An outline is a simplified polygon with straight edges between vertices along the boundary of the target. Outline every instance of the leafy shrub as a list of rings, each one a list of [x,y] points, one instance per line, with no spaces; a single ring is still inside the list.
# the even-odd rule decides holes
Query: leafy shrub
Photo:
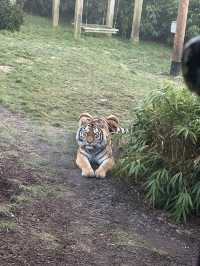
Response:
[[[154,40],[165,41],[170,40],[171,36],[170,31],[171,21],[176,20],[178,7],[178,0],[167,0],[169,1],[161,0],[145,0],[143,6],[141,25],[141,35],[142,39],[150,40]],[[132,26],[132,22],[134,6],[134,1],[130,0],[123,0],[125,1],[120,1],[119,12],[117,20],[117,24],[121,35],[128,38],[130,37]]]
[[[123,146],[123,152],[116,169],[118,174],[125,176],[144,185],[147,197],[150,201],[153,207],[163,208],[169,211],[178,222],[184,220],[189,216],[193,214],[199,215],[200,209],[200,100],[185,89],[168,86],[161,91],[152,93],[136,111],[136,117],[130,133],[128,137],[128,143]]]
[[[4,29],[13,31],[18,30],[19,30],[21,25],[23,22],[23,13],[21,8],[20,5],[9,0],[0,0],[0,30]]]
[[[164,42],[171,42],[172,38],[170,31],[171,22],[177,18],[178,9],[179,1],[177,0],[167,0],[169,1],[162,0],[156,1],[158,0],[147,0],[144,5],[143,12],[141,30],[141,34],[143,39],[158,40]],[[200,6],[198,0],[190,1],[188,17],[186,34],[186,38],[188,39],[195,36],[195,35],[199,34],[200,30]]]
[[[134,2],[130,0],[124,0],[119,2],[119,7],[117,17],[117,28],[119,29],[120,33],[120,35],[124,38],[129,38],[131,34],[132,26],[132,22],[134,6]]]
[[[29,0],[24,0],[24,10],[29,13],[42,16],[51,17],[52,15],[52,0],[33,0],[35,1]],[[73,0],[61,0],[60,3],[60,18],[64,20],[70,21],[73,19],[74,15],[75,5],[75,1]]]
[[[92,23],[96,24],[101,23],[106,20],[105,19],[105,10],[107,2],[107,0],[100,0],[102,1],[94,0],[85,0],[84,3],[83,17],[83,21],[85,21],[87,16],[88,23]],[[25,0],[25,4],[24,7],[26,11],[42,16],[46,16],[50,17],[52,13],[52,0]],[[75,7],[75,1],[73,0],[61,0],[60,5],[60,14],[61,18],[68,21],[73,20]]]
[[[148,0],[144,1],[143,8],[141,24],[141,38],[145,40],[154,40],[168,43],[172,41],[172,37],[170,32],[171,22],[176,20],[177,16],[179,0]],[[131,0],[124,0],[120,2],[120,6],[117,21],[118,28],[120,29],[120,34],[125,37],[129,38],[131,33],[132,21],[134,6],[134,2]],[[186,38],[190,38],[200,33],[200,9],[199,0],[191,0],[190,3],[189,10],[187,27]]]
[[[35,1],[29,0],[25,0],[24,5],[24,7],[25,11],[32,12],[30,13],[36,14],[42,16],[51,16],[52,10],[52,0],[33,0]]]
[[[16,0],[17,5],[22,9],[23,9],[25,0]]]
[[[191,0],[193,1],[190,1],[189,10],[189,12],[187,24],[187,38],[191,38],[197,35],[198,34],[200,34],[200,6],[199,1],[195,0]]]
[[[106,22],[106,13],[107,5],[108,1],[106,0],[100,0],[102,1],[94,0],[85,0],[84,2],[83,19],[84,23],[87,20],[88,23],[95,24],[105,24]]]
[[[171,22],[177,18],[178,6],[179,1],[177,0],[167,0],[169,1],[162,0],[156,1],[158,0],[147,0],[145,3],[143,11],[141,30],[141,35],[143,39],[148,39],[169,42],[172,37],[170,32]]]

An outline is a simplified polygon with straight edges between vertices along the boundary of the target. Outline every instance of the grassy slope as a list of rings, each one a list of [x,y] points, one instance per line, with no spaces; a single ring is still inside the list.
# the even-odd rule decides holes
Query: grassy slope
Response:
[[[72,29],[62,26],[55,30],[51,28],[51,21],[43,18],[27,16],[22,31],[17,33],[0,32],[0,65],[3,64],[14,66],[14,70],[7,75],[0,74],[0,103],[8,107],[14,111],[18,111],[42,122],[47,122],[53,124],[68,125],[72,128],[75,126],[79,113],[85,111],[104,115],[114,113],[120,116],[124,123],[130,119],[130,105],[134,106],[138,100],[145,94],[161,85],[163,81],[162,73],[169,71],[170,57],[170,50],[158,44],[143,43],[139,46],[135,46],[128,42],[123,42],[115,38],[111,39],[104,37],[84,37],[78,42],[73,39]]]

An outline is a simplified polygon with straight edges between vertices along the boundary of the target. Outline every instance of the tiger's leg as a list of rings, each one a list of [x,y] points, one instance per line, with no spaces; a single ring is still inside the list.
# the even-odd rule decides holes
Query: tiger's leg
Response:
[[[98,178],[105,178],[108,171],[112,170],[112,169],[114,165],[114,160],[111,156],[111,158],[106,159],[99,167],[95,172],[95,176]]]
[[[76,163],[78,166],[82,171],[82,176],[89,177],[93,177],[95,176],[94,171],[91,166],[89,161],[87,157],[82,154],[78,151],[77,156]]]

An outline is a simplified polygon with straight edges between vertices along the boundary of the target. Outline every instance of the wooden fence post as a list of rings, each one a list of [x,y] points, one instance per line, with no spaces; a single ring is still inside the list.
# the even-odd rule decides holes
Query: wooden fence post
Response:
[[[114,13],[115,11],[115,0],[108,0],[107,12],[106,23],[107,26],[113,28]]]
[[[53,26],[56,27],[58,26],[59,22],[59,14],[60,4],[60,0],[53,0],[52,12],[53,18]]]
[[[142,11],[143,4],[143,0],[135,0],[134,11],[133,20],[132,29],[131,38],[133,41],[134,42],[139,42],[140,27]]]
[[[107,13],[106,20],[106,24],[109,28],[113,28],[114,13],[115,11],[115,0],[108,0]],[[112,33],[108,33],[107,35],[111,37],[112,35]]]
[[[74,23],[74,35],[75,39],[76,39],[80,38],[81,34],[82,17],[83,10],[83,6],[84,0],[76,0],[75,10]]]
[[[170,73],[170,75],[175,76],[179,75],[179,74],[181,70],[181,62],[183,49],[184,43],[185,34],[187,21],[187,17],[189,4],[189,0],[180,0],[178,12],[177,22],[175,38],[174,42],[174,46],[172,58]]]

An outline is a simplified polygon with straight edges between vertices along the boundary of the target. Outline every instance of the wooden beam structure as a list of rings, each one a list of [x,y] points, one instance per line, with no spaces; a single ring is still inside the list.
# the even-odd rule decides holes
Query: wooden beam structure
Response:
[[[74,35],[75,39],[76,39],[80,38],[81,34],[82,19],[83,9],[84,0],[76,0],[75,10],[74,23]]]
[[[110,35],[108,36],[112,36],[112,34],[116,34],[119,30],[114,28],[113,27],[116,0],[106,0],[108,1],[107,12],[106,21],[106,25],[86,25],[82,23],[83,10],[84,0],[76,0],[75,4],[74,27],[74,35],[75,39],[76,39],[80,38],[82,28],[84,32],[104,33]],[[133,21],[132,33],[131,35],[134,41],[139,41],[139,31],[141,16],[142,10],[143,0],[135,0],[135,5]],[[53,26],[57,27],[59,23],[60,0],[52,0],[53,2],[52,8]]]
[[[143,4],[143,0],[135,0],[134,12],[133,19],[132,29],[131,38],[133,41],[134,42],[139,42],[140,27],[142,11]]]
[[[176,31],[174,43],[174,47],[173,51],[171,67],[170,71],[170,75],[175,76],[179,75],[181,70],[181,62],[184,44],[185,32],[186,31],[187,17],[189,4],[189,0],[180,0],[178,12],[177,21]]]
[[[52,12],[53,20],[53,26],[56,27],[58,26],[59,22],[59,14],[60,4],[60,0],[53,0]]]
[[[81,30],[83,30],[85,32],[102,33],[112,36],[112,34],[116,34],[118,31],[117,29],[113,29],[113,25],[115,9],[115,1],[117,0],[108,0],[107,12],[106,21],[106,25],[86,25],[82,23],[82,19],[83,11],[84,0],[76,0],[75,10],[74,21],[74,35],[75,39],[76,39],[80,38],[81,34]]]
[[[107,13],[106,21],[106,25],[111,28],[113,28],[114,13],[115,11],[115,0],[108,0]]]
[[[82,31],[84,31],[86,33],[100,33],[109,35],[116,34],[120,31],[117,29],[112,28],[108,27],[105,25],[88,24],[82,24],[81,29],[82,27]]]

